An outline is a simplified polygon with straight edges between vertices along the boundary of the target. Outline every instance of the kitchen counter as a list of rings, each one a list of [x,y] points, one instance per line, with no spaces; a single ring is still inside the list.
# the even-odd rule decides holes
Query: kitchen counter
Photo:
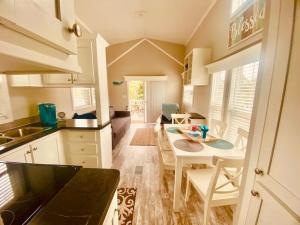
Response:
[[[0,145],[0,155],[10,150],[35,140],[45,136],[63,129],[82,130],[98,130],[102,129],[111,123],[109,122],[106,124],[102,125],[98,125],[97,120],[98,119],[67,119],[69,120],[64,120],[58,121],[57,125],[52,127],[49,129],[36,134],[25,137],[23,137],[17,141],[8,143],[3,145]],[[41,127],[45,127],[39,122],[36,122],[28,123],[25,119],[23,125],[22,123],[18,121],[17,123],[12,122],[8,125],[0,126],[0,133],[6,130],[8,130],[23,126]]]
[[[0,183],[1,190],[5,190],[6,199],[1,200],[0,213],[4,225],[10,224],[13,225],[19,224],[42,225],[97,225],[103,223],[119,182],[120,174],[118,170],[108,169],[86,169],[81,167],[48,165],[16,163],[0,163],[1,172],[0,173],[0,179],[10,181]],[[14,214],[14,217],[10,216]]]

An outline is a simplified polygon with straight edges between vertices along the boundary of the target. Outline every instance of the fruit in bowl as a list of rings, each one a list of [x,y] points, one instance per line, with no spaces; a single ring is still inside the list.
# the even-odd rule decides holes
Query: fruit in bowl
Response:
[[[198,126],[194,125],[193,125],[191,129],[193,131],[197,131],[198,130]]]

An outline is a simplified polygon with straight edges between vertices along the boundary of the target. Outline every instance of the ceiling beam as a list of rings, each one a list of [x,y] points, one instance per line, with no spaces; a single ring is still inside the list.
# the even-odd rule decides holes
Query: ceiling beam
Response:
[[[217,0],[213,0],[212,2],[204,14],[200,19],[196,26],[194,28],[192,32],[189,37],[185,43],[186,46],[191,40],[197,31],[198,29],[199,28],[214,6],[216,4]]]
[[[148,39],[144,38],[145,39],[142,39],[132,46],[125,51],[108,64],[107,65],[108,68],[125,56],[137,47],[144,42],[147,42],[164,54],[171,59],[177,63],[181,66],[184,64],[177,59],[162,48],[158,45],[152,41]]]

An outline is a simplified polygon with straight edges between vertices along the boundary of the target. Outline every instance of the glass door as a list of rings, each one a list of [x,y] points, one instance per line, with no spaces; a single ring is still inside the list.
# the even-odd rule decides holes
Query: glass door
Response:
[[[146,114],[146,100],[145,102],[146,95],[145,97],[146,82],[139,80],[134,80],[129,82],[128,87],[129,108],[129,109],[131,113],[131,118],[132,122],[140,123],[144,123],[145,122]]]

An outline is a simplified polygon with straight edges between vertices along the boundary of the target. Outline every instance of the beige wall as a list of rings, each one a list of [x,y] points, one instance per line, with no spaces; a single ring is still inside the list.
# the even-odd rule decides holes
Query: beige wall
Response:
[[[119,86],[112,85],[112,80],[121,80],[126,75],[144,75],[142,76],[164,75],[168,76],[168,79],[166,91],[166,102],[173,103],[181,103],[182,93],[182,83],[181,74],[183,70],[183,67],[147,42],[144,42],[134,49],[118,61],[108,68],[108,81],[110,105],[119,110],[125,110],[128,104],[127,95],[127,87],[126,82]],[[183,45],[176,44],[155,40],[151,40],[181,62],[183,61],[185,49]],[[107,48],[107,62],[108,64],[133,45],[139,41],[138,39],[134,41],[112,45]]]
[[[14,119],[18,119],[31,116],[38,115],[37,104],[44,102],[48,102],[56,104],[57,112],[62,111],[66,113],[66,118],[71,118],[75,112],[73,109],[72,101],[71,92],[70,88],[44,88],[22,87],[10,87],[9,90],[12,110]],[[82,113],[94,110],[94,108],[89,108],[82,110],[76,112]]]
[[[237,45],[229,49],[227,46],[228,40],[228,30],[230,18],[231,10],[231,0],[218,0],[210,12],[187,45],[186,48],[186,55],[193,48],[199,48],[203,47],[212,49],[212,61],[215,61],[226,56],[227,55],[247,46],[252,43],[258,41],[262,39],[262,34],[260,33]],[[204,115],[204,116],[208,116],[208,109],[210,92],[209,86],[199,86],[195,87],[195,91],[196,99],[200,99],[194,103],[194,110]]]

